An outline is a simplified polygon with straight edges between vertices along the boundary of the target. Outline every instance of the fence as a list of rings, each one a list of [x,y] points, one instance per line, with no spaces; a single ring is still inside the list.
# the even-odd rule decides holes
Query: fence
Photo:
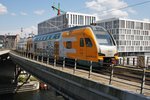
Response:
[[[84,73],[87,75],[87,78],[92,79],[93,77],[97,77],[102,79],[102,78],[108,82],[107,84],[111,85],[115,85],[114,83],[116,82],[120,84],[123,84],[134,87],[136,88],[136,92],[142,94],[146,94],[147,92],[148,90],[150,93],[150,86],[149,88],[150,82],[150,70],[148,70],[146,66],[140,68],[132,67],[122,67],[116,66],[112,64],[111,64],[109,68],[105,69],[98,69],[93,67],[92,61],[88,61],[90,62],[90,66],[89,67],[85,67],[78,65],[78,59],[69,59],[64,57],[60,59],[56,58],[58,57],[56,56],[53,57],[48,55],[46,56],[39,56],[32,54],[28,54],[24,52],[24,53],[19,52],[20,55],[39,62],[44,63],[48,65],[52,65],[54,68],[58,67],[62,69],[63,71],[66,67],[67,68],[71,70],[72,70],[72,74],[78,74],[79,72]],[[133,66],[136,66],[137,62],[137,58],[132,58],[132,60],[131,60],[128,58],[123,58],[119,59],[119,64],[121,65],[123,61],[123,65],[128,65],[133,64]],[[132,81],[133,82],[139,83],[137,84],[129,83]],[[149,58],[147,58],[147,64],[149,64]],[[126,80],[127,81],[122,81],[122,80]],[[130,62],[133,61],[132,63]],[[144,92],[145,90],[146,92]]]
[[[143,67],[150,68],[150,57],[142,56],[132,56],[128,57],[119,57],[119,65],[133,67]]]

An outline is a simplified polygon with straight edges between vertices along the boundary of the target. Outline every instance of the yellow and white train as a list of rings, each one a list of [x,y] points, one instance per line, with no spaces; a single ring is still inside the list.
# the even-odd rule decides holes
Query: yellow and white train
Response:
[[[105,63],[110,63],[108,64],[115,63],[116,63],[118,59],[118,55],[116,43],[114,39],[111,34],[107,32],[104,28],[99,26],[94,26],[91,25],[87,26],[78,26],[51,33],[46,34],[38,35],[33,38],[33,40],[30,39],[27,43],[27,48],[26,52],[30,53],[34,53],[36,55],[41,56],[46,56],[48,55],[53,57],[55,56],[58,58],[56,59],[61,59],[64,57],[70,59],[77,59],[79,64],[84,65],[89,65],[90,61],[94,62],[93,63],[93,66],[98,67],[104,64]]]

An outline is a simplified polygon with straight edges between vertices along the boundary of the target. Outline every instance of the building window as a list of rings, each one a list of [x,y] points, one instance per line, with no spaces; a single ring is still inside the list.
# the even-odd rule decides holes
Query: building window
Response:
[[[89,21],[89,17],[88,15],[86,20],[88,21],[86,21],[88,26],[90,22]]]
[[[69,19],[69,14],[67,14],[66,18]]]
[[[71,24],[73,24],[72,21],[72,17],[73,17],[71,13]]]
[[[75,24],[77,24],[77,15],[75,15]]]
[[[71,49],[72,47],[72,42],[71,41],[67,41],[66,43],[66,47],[67,49]]]
[[[127,30],[127,34],[131,34],[131,30]]]
[[[119,23],[119,27],[121,28],[125,28],[125,20],[120,20]]]
[[[111,29],[112,27],[112,21],[108,22],[105,23],[105,28],[107,29]]]
[[[87,25],[87,16],[85,16],[85,25]]]
[[[126,28],[133,29],[134,29],[134,22],[132,21],[126,21]]]
[[[60,35],[60,33],[56,34],[53,36],[53,39],[59,39]]]
[[[92,17],[92,23],[95,23],[95,17]]]
[[[91,24],[92,21],[90,20],[92,20],[91,17],[89,17],[90,19],[89,18],[90,22],[89,24]]]
[[[80,38],[80,47],[84,47],[84,39],[82,38]]]
[[[84,24],[84,20],[83,16],[79,15],[78,18],[79,25],[83,25]]]
[[[139,22],[136,22],[136,29],[143,29],[143,23]]]
[[[117,20],[113,22],[113,28],[118,28],[119,26],[119,20]]]

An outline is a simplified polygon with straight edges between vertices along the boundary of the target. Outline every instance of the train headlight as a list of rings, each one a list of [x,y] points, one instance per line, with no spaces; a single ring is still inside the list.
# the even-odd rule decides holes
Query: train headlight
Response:
[[[118,53],[114,54],[115,58],[116,59],[120,59],[118,58],[119,54]]]

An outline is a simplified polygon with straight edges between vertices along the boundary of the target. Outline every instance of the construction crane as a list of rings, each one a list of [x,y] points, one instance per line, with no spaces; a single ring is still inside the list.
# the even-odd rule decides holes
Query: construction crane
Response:
[[[60,9],[60,3],[58,3],[58,7],[54,6],[55,5],[52,6],[53,10],[57,10],[57,15],[60,15],[60,12],[65,13],[65,12]]]

